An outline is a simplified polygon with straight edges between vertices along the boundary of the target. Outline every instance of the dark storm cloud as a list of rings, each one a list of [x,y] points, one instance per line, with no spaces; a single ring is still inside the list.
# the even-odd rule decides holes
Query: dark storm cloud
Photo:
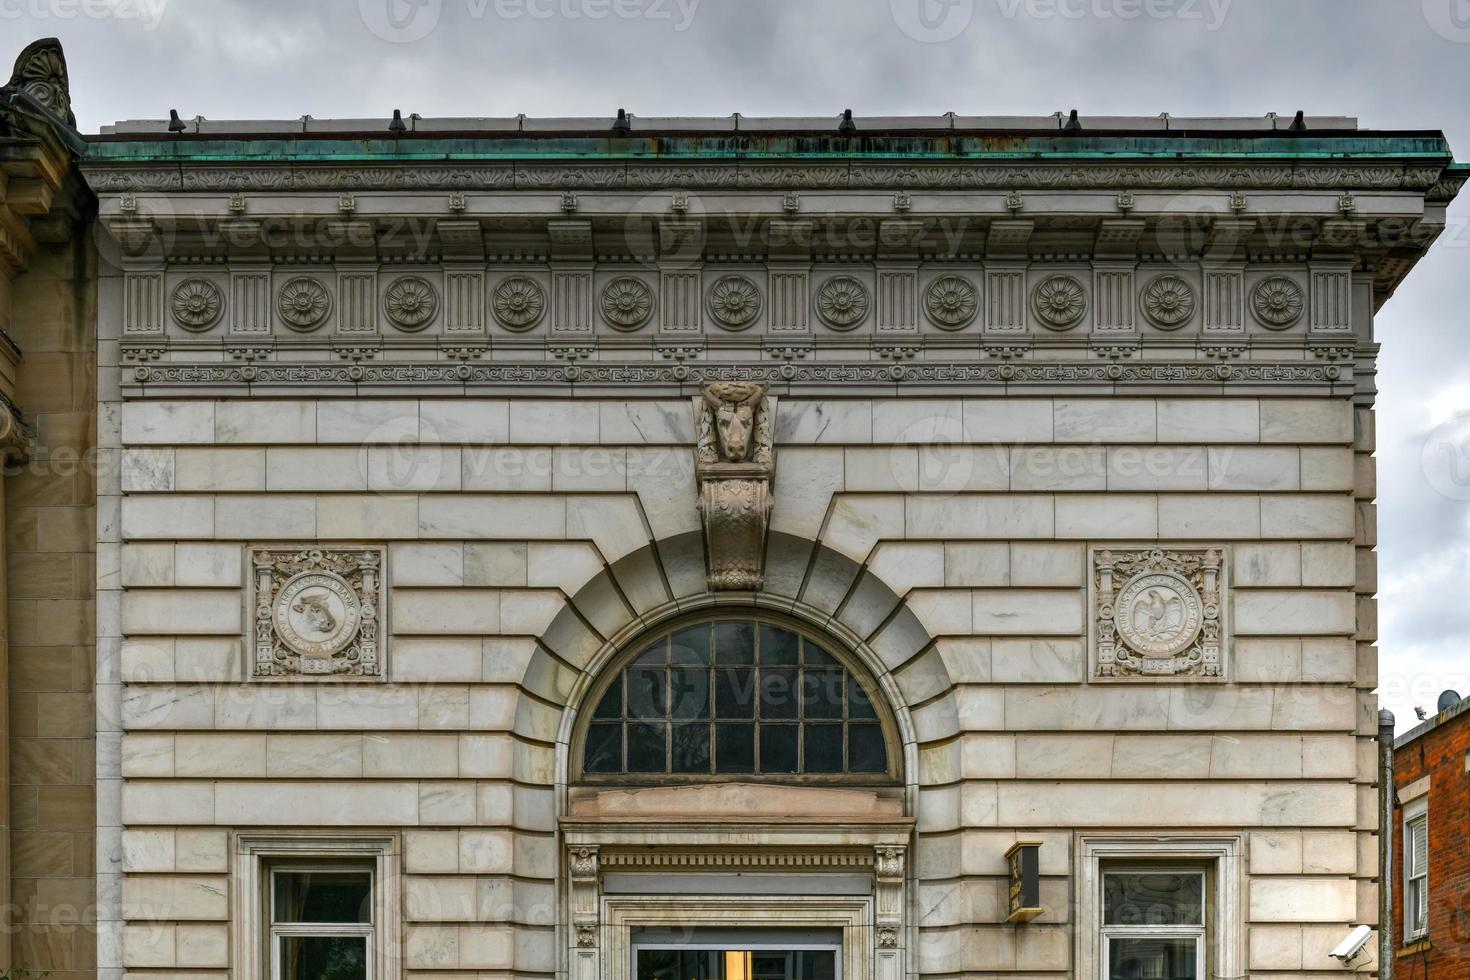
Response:
[[[677,0],[0,0],[0,31],[15,52],[31,37],[58,34],[68,49],[77,115],[87,130],[118,118],[164,117],[171,107],[216,118],[388,117],[394,107],[430,115],[612,115],[620,105],[642,115],[835,115],[849,105],[859,114],[1043,114],[1075,107],[1088,114],[1264,115],[1267,111],[1357,115],[1364,125],[1383,128],[1443,128],[1464,157],[1470,154],[1470,26],[1458,0]],[[1445,239],[1380,314],[1379,430],[1383,674],[1386,701],[1404,719],[1415,701],[1432,700],[1435,684],[1463,683],[1470,650],[1470,502],[1436,488],[1421,466],[1425,435],[1458,411],[1470,411],[1470,331],[1464,298],[1470,254],[1469,201],[1454,207]]]

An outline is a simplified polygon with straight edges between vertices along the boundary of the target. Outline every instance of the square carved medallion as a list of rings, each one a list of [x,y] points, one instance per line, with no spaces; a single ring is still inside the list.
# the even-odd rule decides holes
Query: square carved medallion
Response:
[[[1229,645],[1226,629],[1228,549],[1221,547],[1172,547],[1154,546],[1093,548],[1091,552],[1090,612],[1093,676],[1100,679],[1139,677],[1222,679]]]
[[[252,674],[256,677],[314,676],[381,677],[384,630],[381,595],[385,554],[383,547],[354,545],[329,547],[305,546],[259,546],[250,548],[252,607],[251,626]]]

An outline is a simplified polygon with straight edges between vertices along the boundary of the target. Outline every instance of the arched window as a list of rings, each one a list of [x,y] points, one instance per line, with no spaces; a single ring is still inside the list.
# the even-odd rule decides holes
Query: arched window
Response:
[[[740,776],[757,778],[803,776],[870,781],[891,776],[885,717],[868,686],[832,649],[831,644],[771,619],[719,618],[663,631],[605,680],[583,729],[582,774],[586,778],[655,776],[674,777]]]

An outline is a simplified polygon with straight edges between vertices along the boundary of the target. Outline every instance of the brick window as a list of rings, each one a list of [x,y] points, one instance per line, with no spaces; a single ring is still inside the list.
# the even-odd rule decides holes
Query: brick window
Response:
[[[1404,933],[1407,942],[1426,936],[1428,929],[1429,888],[1428,867],[1428,825],[1427,800],[1421,800],[1406,807],[1404,811],[1404,853],[1403,857]]]

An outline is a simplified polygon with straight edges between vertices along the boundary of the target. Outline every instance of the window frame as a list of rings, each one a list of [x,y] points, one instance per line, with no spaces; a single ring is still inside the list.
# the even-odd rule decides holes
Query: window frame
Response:
[[[267,948],[264,953],[268,962],[271,980],[285,980],[282,974],[284,959],[283,940],[294,937],[339,938],[364,938],[365,978],[373,979],[377,927],[376,914],[377,877],[372,864],[335,861],[314,861],[294,860],[287,862],[268,862],[263,869],[261,880],[264,904],[263,921],[266,927]],[[367,922],[284,922],[278,919],[276,904],[278,874],[309,874],[317,872],[353,872],[367,874],[369,881],[369,910]]]
[[[1430,881],[1428,800],[1427,795],[1404,805],[1402,811],[1402,875],[1403,941],[1405,945],[1427,938],[1429,931],[1429,901]],[[1425,865],[1420,874],[1413,874],[1413,845],[1411,839],[1411,826],[1421,823],[1425,837]],[[1422,882],[1422,903],[1423,913],[1423,922],[1418,928],[1414,927],[1413,917],[1416,911],[1411,904],[1411,886],[1417,882]]]
[[[875,786],[890,786],[899,784],[903,750],[896,722],[879,682],[837,636],[816,631],[799,620],[766,609],[741,607],[725,610],[705,610],[671,619],[633,637],[601,670],[581,703],[569,752],[573,783],[593,785],[656,785],[722,782],[787,783]],[[882,772],[790,773],[692,773],[656,772],[588,773],[584,767],[587,741],[592,724],[614,720],[593,717],[607,690],[624,675],[627,667],[656,643],[689,628],[724,622],[748,622],[771,625],[797,634],[837,660],[843,671],[862,689],[872,707],[884,746],[885,768]],[[851,722],[846,718],[838,720],[845,726]],[[618,722],[626,725],[626,718],[619,717]]]
[[[1190,939],[1195,942],[1195,973],[1197,980],[1206,980],[1211,975],[1207,972],[1210,925],[1214,911],[1210,867],[1196,862],[1139,864],[1132,861],[1108,861],[1099,866],[1098,883],[1103,892],[1099,899],[1100,918],[1098,924],[1101,977],[1105,980],[1111,976],[1111,939],[1129,938]],[[1202,910],[1199,924],[1145,925],[1111,925],[1106,922],[1105,885],[1107,877],[1114,874],[1149,874],[1196,875],[1201,879]]]
[[[400,847],[397,835],[336,833],[317,835],[256,833],[232,834],[233,866],[233,905],[239,917],[233,938],[234,962],[244,980],[280,980],[280,939],[286,935],[337,936],[366,935],[366,975],[369,980],[401,980],[399,897]],[[369,923],[289,923],[278,926],[274,920],[274,885],[276,872],[354,870],[369,872],[371,892]]]
[[[1106,980],[1108,950],[1103,949],[1103,875],[1106,871],[1163,868],[1171,871],[1204,870],[1206,883],[1203,951],[1205,970],[1200,976],[1236,977],[1243,973],[1245,937],[1241,897],[1244,893],[1244,836],[1126,835],[1081,835],[1077,841],[1075,859],[1078,876],[1078,911],[1076,925],[1077,977],[1087,980]]]

